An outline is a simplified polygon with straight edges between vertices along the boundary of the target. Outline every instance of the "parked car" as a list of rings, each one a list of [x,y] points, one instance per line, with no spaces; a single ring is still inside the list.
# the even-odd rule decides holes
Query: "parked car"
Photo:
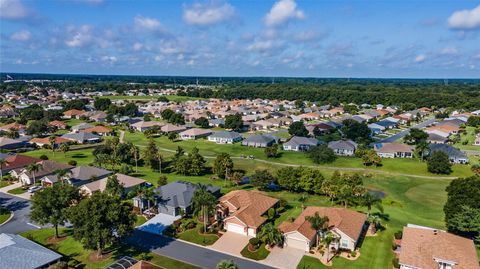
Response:
[[[33,193],[37,191],[42,189],[44,187],[40,186],[33,186],[29,188],[28,191],[29,193]]]

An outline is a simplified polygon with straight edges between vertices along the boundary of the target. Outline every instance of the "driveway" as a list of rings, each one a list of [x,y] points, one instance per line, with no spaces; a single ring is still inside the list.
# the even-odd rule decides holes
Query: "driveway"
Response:
[[[18,188],[22,186],[21,183],[17,182],[17,183],[12,184],[2,188],[0,188],[0,192],[3,193],[21,198],[23,199],[30,200],[32,194],[27,192],[21,194],[15,195],[17,194],[12,194],[8,193],[8,191],[13,189]]]
[[[262,262],[268,265],[276,268],[285,269],[297,268],[297,266],[302,258],[305,254],[304,250],[288,247],[280,248],[275,246],[271,251],[267,258]]]
[[[143,224],[137,228],[139,230],[155,234],[159,234],[161,235],[164,229],[169,226],[175,221],[181,218],[180,216],[175,216],[175,217],[171,215],[160,213],[154,217]]]
[[[210,248],[223,252],[234,255],[241,255],[240,253],[243,248],[248,244],[250,237],[239,234],[232,232],[227,232],[219,238],[214,244],[210,246]]]
[[[199,266],[203,268],[215,268],[218,263],[222,260],[233,260],[240,268],[251,269],[272,269],[273,267],[254,261],[218,252],[208,248],[189,243],[184,242],[167,237],[135,230],[134,234],[125,241],[130,244],[149,251],[178,260]]]
[[[29,218],[30,208],[30,203],[28,200],[24,199],[8,194],[0,193],[0,206],[4,207],[8,209],[14,213],[14,217],[8,222],[0,227],[0,233],[17,233],[40,228],[31,222]]]

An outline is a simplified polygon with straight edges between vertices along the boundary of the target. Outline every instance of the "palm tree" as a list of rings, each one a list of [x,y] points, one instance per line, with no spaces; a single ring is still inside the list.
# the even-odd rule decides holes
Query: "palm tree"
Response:
[[[204,233],[208,232],[207,231],[207,220],[210,214],[216,206],[216,199],[214,195],[209,192],[206,185],[202,184],[198,184],[196,189],[192,198],[192,205],[194,210],[194,214],[201,214],[203,218],[204,226]]]
[[[71,170],[67,169],[61,169],[57,170],[55,174],[56,174],[58,179],[60,179],[60,180],[63,184],[65,179],[66,179],[67,175],[71,174]]]
[[[298,200],[301,204],[302,212],[305,208],[305,203],[308,199],[309,198],[307,194],[303,193],[302,193],[300,197],[299,196]]]
[[[237,266],[233,260],[221,260],[220,263],[217,264],[216,269],[239,269],[238,264]]]
[[[258,238],[264,242],[269,246],[278,245],[283,241],[283,237],[280,231],[271,223],[267,223],[262,227],[260,231],[257,235],[257,239]]]
[[[425,153],[429,148],[429,143],[426,141],[422,140],[416,145],[416,149],[417,151],[420,155],[422,162],[424,159]]]
[[[8,161],[6,159],[2,158],[0,158],[0,181],[3,181],[3,167],[7,165],[8,163]]]
[[[130,148],[130,153],[133,154],[135,162],[135,172],[138,173],[138,158],[139,152],[138,148],[134,145],[132,144],[134,143],[129,142],[128,144]]]
[[[316,232],[316,244],[318,247],[319,241],[319,232],[327,228],[328,226],[328,221],[329,221],[328,217],[324,216],[325,217],[320,216],[318,212],[315,212],[314,216],[308,216],[304,218],[309,222],[310,222],[311,228],[315,230]]]
[[[371,193],[372,192],[367,192],[365,193],[364,193],[362,198],[364,206],[366,206],[368,210],[368,215],[370,215],[371,209],[375,206],[379,211],[383,213],[382,199],[379,196],[379,195]]]
[[[49,142],[52,149],[52,153],[54,157],[55,151],[55,138],[54,136],[50,136],[49,138]]]
[[[372,228],[372,232],[375,233],[378,229],[378,228],[382,227],[381,219],[378,215],[374,214],[373,215],[369,215],[367,220],[370,224]]]
[[[60,150],[63,152],[65,157],[66,157],[66,153],[70,150],[70,146],[66,143],[62,143],[60,146]]]
[[[26,171],[32,174],[33,179],[33,183],[34,185],[36,180],[35,176],[35,173],[39,171],[42,167],[42,164],[38,163],[31,163],[33,164],[29,164],[26,168]]]
[[[327,249],[327,261],[329,261],[330,251],[330,244],[336,241],[337,239],[337,237],[331,232],[327,232],[325,236],[322,239],[322,241],[325,245]]]

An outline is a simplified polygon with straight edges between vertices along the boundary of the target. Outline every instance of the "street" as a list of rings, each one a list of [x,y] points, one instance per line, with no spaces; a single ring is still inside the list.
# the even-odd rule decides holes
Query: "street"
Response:
[[[410,129],[415,128],[420,129],[428,126],[437,120],[434,117],[433,119],[427,120],[416,125],[406,130],[400,132],[396,134],[386,138],[379,141],[379,143],[392,143],[399,139],[403,138],[404,137],[408,134]]]
[[[253,261],[233,256],[212,250],[204,247],[198,246],[163,236],[140,231],[136,230],[132,236],[126,240],[128,243],[145,250],[149,250],[160,255],[166,256],[174,259],[179,260],[205,268],[215,268],[220,261],[226,259],[232,259],[240,268],[259,269],[265,269],[274,268],[269,266]]]
[[[21,198],[4,193],[0,193],[0,206],[4,207],[13,212],[14,216],[9,222],[1,226],[0,227],[0,233],[12,233],[16,234],[22,232],[35,229],[38,229],[38,226],[32,224],[29,218],[30,206],[31,206],[29,201]]]

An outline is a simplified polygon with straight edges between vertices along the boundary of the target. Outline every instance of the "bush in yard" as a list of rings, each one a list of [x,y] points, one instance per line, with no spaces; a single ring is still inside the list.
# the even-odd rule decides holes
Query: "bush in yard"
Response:
[[[403,232],[402,231],[398,231],[394,233],[394,238],[398,240],[402,239],[403,236]]]
[[[71,160],[67,163],[72,166],[76,166],[77,165],[77,161],[75,160]]]
[[[39,158],[42,160],[48,160],[49,159],[47,155],[41,155]]]
[[[353,257],[356,257],[357,256],[357,252],[355,251],[351,251],[350,255]]]
[[[249,239],[249,244],[255,249],[257,249],[259,246],[261,242],[258,238],[253,238]]]
[[[397,258],[393,258],[392,262],[395,269],[396,268],[400,268],[399,259]]]
[[[452,165],[450,162],[449,157],[445,152],[439,151],[434,151],[428,159],[427,162],[427,167],[429,172],[437,174],[450,174],[452,171]]]

